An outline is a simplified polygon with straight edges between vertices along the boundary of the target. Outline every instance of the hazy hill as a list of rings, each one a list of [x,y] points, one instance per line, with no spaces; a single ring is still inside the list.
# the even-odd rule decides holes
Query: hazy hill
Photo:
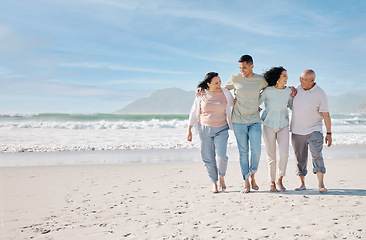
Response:
[[[176,88],[170,88],[168,89],[158,90],[150,96],[146,98],[141,98],[133,102],[116,112],[116,113],[133,114],[151,113],[170,114],[188,114],[193,103],[195,92],[193,91],[186,91]],[[358,93],[349,93],[336,96],[328,96],[329,106],[331,114],[340,113],[359,113],[366,114],[366,95],[360,92]]]
[[[346,93],[348,94],[344,94],[337,96],[329,96],[328,99],[330,111],[332,113],[353,113],[366,114],[366,95],[361,93]]]
[[[185,91],[181,89],[175,88],[167,88],[169,89],[158,90],[148,97],[146,98],[141,98],[129,104],[120,110],[116,111],[116,113],[131,114],[149,113],[172,114],[188,114],[192,105],[194,100],[195,92],[193,91]]]

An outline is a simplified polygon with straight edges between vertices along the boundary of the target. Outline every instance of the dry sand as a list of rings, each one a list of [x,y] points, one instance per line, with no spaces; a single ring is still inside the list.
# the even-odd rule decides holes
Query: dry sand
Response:
[[[227,191],[216,194],[210,193],[211,186],[203,164],[197,163],[140,164],[108,165],[21,167],[0,168],[1,183],[0,214],[1,239],[132,239],[358,239],[366,237],[366,208],[365,159],[334,159],[326,161],[327,171],[325,182],[330,191],[325,194],[318,193],[316,176],[311,173],[306,178],[308,190],[298,192],[293,190],[298,184],[298,178],[295,174],[295,161],[289,161],[288,172],[284,182],[289,191],[282,193],[270,193],[266,162],[261,161],[257,179],[260,190],[246,194],[241,193],[243,185],[238,162],[229,162],[226,180],[228,186]]]

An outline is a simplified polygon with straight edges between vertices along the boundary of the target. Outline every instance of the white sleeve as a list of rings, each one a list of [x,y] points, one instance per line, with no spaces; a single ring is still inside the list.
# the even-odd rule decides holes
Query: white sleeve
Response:
[[[320,99],[319,112],[329,112],[328,103],[327,97],[325,93],[322,90],[322,94],[320,95]]]
[[[195,126],[195,124],[197,121],[197,113],[198,109],[199,99],[200,98],[196,97],[190,111],[189,118],[189,125],[191,126]]]

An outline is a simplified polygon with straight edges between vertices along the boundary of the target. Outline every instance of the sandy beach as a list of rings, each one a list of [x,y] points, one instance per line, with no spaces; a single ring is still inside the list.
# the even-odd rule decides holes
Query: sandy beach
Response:
[[[299,185],[295,173],[295,161],[289,161],[285,185],[289,191],[278,193],[270,193],[266,162],[262,160],[256,177],[261,190],[245,194],[241,193],[243,186],[238,161],[230,161],[226,179],[228,190],[217,194],[210,193],[211,185],[202,163],[198,162],[127,164],[73,165],[10,167],[0,167],[1,179],[1,239],[169,239],[358,239],[366,237],[366,188],[364,170],[366,159],[356,158],[352,159],[330,159],[326,161],[327,171],[325,182],[330,191],[325,194],[318,193],[316,176],[310,173],[307,178],[307,190],[299,192],[292,190]]]

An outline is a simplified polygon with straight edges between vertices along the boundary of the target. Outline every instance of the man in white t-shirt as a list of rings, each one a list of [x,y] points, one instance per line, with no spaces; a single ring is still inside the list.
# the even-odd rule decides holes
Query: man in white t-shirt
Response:
[[[297,87],[297,94],[293,100],[292,117],[290,126],[290,130],[292,133],[292,143],[297,161],[298,172],[297,173],[300,179],[300,186],[294,190],[300,191],[306,189],[305,182],[305,177],[307,173],[308,147],[309,148],[312,156],[313,168],[313,172],[317,175],[319,183],[319,192],[323,193],[327,191],[324,185],[324,175],[326,171],[322,154],[323,143],[322,122],[324,120],[327,133],[325,139],[326,144],[330,147],[332,143],[331,128],[331,120],[328,108],[327,97],[323,90],[315,83],[315,72],[309,69],[302,72],[300,79],[301,85]]]

